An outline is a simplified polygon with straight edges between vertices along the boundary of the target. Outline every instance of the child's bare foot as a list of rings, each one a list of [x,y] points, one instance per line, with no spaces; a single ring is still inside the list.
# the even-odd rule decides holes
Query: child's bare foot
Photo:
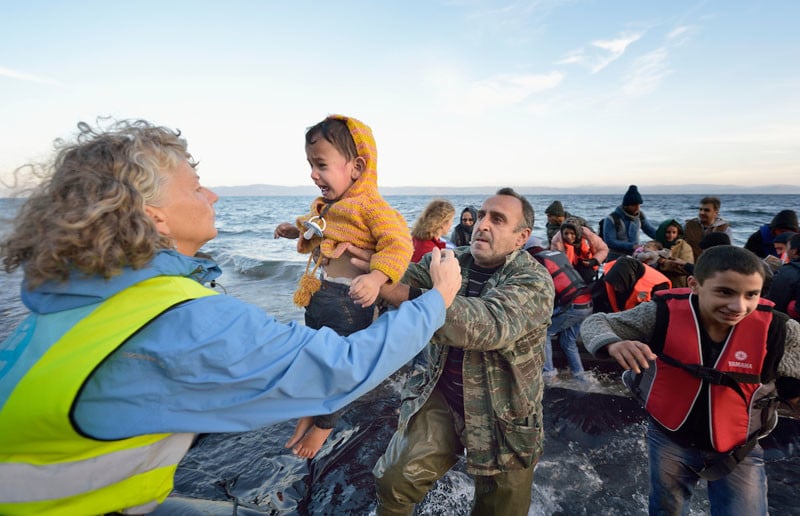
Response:
[[[290,439],[285,443],[285,448],[291,448],[295,446],[306,433],[313,425],[313,417],[303,417],[299,419],[294,432]]]
[[[313,425],[309,431],[305,434],[297,445],[293,449],[293,453],[299,457],[309,459],[313,458],[321,448],[325,441],[332,431],[332,428],[328,429],[323,429]]]

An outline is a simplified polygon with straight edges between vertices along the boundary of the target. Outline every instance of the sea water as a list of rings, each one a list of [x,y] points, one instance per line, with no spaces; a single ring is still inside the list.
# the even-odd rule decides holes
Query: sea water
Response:
[[[203,435],[183,461],[176,476],[176,494],[212,500],[226,500],[270,514],[308,513],[319,514],[374,514],[374,492],[370,470],[396,427],[397,394],[407,373],[402,370],[377,389],[358,401],[343,417],[328,442],[314,461],[299,460],[282,446],[293,430],[293,421],[246,433]],[[544,402],[546,439],[545,452],[537,466],[530,515],[647,514],[647,463],[643,413],[631,399],[619,393],[617,377],[607,377],[589,391],[568,381],[545,391]],[[308,258],[295,252],[295,241],[272,238],[275,226],[306,212],[312,199],[308,196],[279,196],[273,197],[224,197],[216,204],[218,237],[202,248],[216,259],[224,271],[218,282],[227,293],[256,304],[282,322],[303,320],[303,312],[292,304],[292,294]],[[799,472],[797,428],[782,423],[767,451],[771,511],[776,514],[796,514],[794,491]],[[763,195],[724,195],[721,215],[731,223],[734,244],[743,245],[749,235],[781,209],[800,209],[799,196]],[[416,512],[420,514],[468,514],[474,486],[461,461],[434,487]],[[582,217],[596,230],[598,221],[618,205],[622,195],[527,195],[536,212],[534,235],[545,238],[545,207],[558,198],[569,212]],[[642,209],[654,225],[670,217],[682,221],[696,216],[700,195],[648,195],[644,192]],[[21,276],[19,271],[11,274],[0,273],[0,339],[4,338],[26,313],[18,295]],[[401,212],[410,226],[432,196],[386,196],[389,203]],[[0,198],[0,233],[4,232],[20,201]],[[454,204],[458,215],[464,206],[479,206],[486,196],[442,196]],[[692,514],[708,513],[707,499],[699,488],[692,503]]]

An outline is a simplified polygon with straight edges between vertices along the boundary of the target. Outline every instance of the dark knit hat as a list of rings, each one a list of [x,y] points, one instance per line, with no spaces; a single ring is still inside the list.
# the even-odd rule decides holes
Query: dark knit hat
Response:
[[[712,232],[701,239],[698,245],[703,250],[713,247],[723,245],[731,245],[731,241],[729,236],[725,233],[721,232]]]
[[[794,232],[798,232],[798,217],[795,211],[787,209],[777,213],[769,225],[769,229],[786,229]]]
[[[561,202],[555,199],[545,210],[545,215],[561,216],[565,216],[565,211]]]
[[[643,199],[640,194],[636,185],[630,185],[628,189],[623,198],[622,205],[625,206],[635,205],[639,205],[643,204]]]
[[[773,240],[773,243],[779,243],[788,244],[790,238],[796,234],[798,234],[794,232],[789,231],[778,234]]]

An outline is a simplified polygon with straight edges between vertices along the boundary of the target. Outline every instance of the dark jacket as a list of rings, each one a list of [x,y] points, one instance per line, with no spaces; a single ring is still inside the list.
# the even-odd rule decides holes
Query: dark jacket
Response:
[[[775,235],[774,230],[780,229],[798,232],[798,218],[796,213],[792,210],[782,210],[775,215],[770,223],[760,226],[758,230],[749,237],[744,247],[764,259],[768,255],[778,256],[773,244]]]
[[[775,303],[775,309],[787,314],[787,310],[789,303],[794,300],[800,302],[800,260],[794,260],[781,266],[775,274],[766,297]]]

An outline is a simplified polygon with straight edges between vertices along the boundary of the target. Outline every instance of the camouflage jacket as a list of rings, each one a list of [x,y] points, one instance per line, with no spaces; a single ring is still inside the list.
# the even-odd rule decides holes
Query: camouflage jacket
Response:
[[[443,371],[448,351],[451,347],[464,348],[463,368],[465,425],[464,443],[467,449],[467,469],[470,474],[485,475],[529,467],[542,453],[542,376],[545,335],[553,308],[554,290],[551,278],[547,271],[526,252],[517,250],[508,256],[505,263],[487,282],[480,297],[465,297],[469,268],[473,259],[467,247],[454,250],[463,270],[460,294],[448,310],[445,325],[436,332],[427,348],[428,366],[424,371],[416,369],[403,388],[398,429],[403,429],[432,393]],[[423,289],[430,289],[432,284],[428,270],[430,256],[426,256],[419,264],[411,264],[402,282]]]

